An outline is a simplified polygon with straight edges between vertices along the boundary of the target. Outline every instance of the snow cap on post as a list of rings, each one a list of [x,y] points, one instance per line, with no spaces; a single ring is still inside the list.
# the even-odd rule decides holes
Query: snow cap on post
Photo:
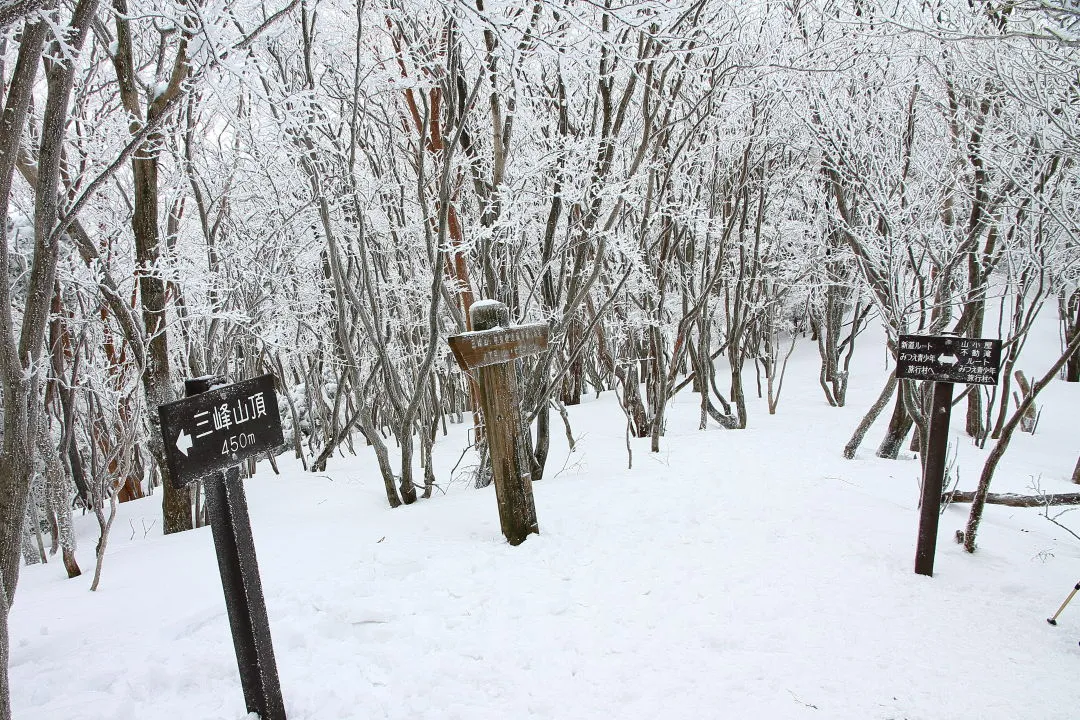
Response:
[[[481,300],[472,304],[470,308],[470,315],[473,331],[489,330],[498,327],[506,327],[510,326],[509,307],[503,303],[496,300]]]

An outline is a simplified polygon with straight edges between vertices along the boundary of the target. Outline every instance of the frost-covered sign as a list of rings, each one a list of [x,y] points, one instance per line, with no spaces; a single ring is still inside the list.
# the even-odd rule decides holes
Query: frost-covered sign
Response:
[[[980,338],[967,338],[951,336],[934,336],[900,335],[897,356],[896,378],[902,379],[927,380],[945,382],[997,385],[1002,345],[1001,340]]]
[[[474,330],[448,338],[451,349],[462,369],[475,378],[477,396],[484,421],[483,429],[491,459],[492,473],[503,534],[512,545],[519,545],[529,535],[539,531],[531,483],[529,452],[520,410],[521,403],[514,360],[545,351],[549,347],[549,324],[510,325],[508,306],[490,299],[472,303],[469,312]]]
[[[469,370],[505,362],[542,352],[547,348],[549,340],[549,325],[544,322],[532,324],[471,331],[448,338],[449,344],[460,366],[464,369]]]
[[[165,446],[168,467],[174,486],[181,487],[214,471],[238,464],[246,459],[259,456],[284,443],[273,377],[267,374],[159,406],[162,436]]]

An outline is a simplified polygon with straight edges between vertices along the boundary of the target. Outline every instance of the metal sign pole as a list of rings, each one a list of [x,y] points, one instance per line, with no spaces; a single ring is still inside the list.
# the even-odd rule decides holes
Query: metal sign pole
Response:
[[[208,513],[247,712],[257,714],[261,720],[286,720],[284,706],[254,545],[245,493],[237,465],[215,471],[203,479]],[[206,391],[218,378],[200,378],[184,383],[188,397]]]
[[[915,563],[915,573],[927,576],[933,576],[945,466],[947,458],[947,450],[953,391],[953,382],[934,382],[932,406],[923,476],[920,510],[920,518]]]

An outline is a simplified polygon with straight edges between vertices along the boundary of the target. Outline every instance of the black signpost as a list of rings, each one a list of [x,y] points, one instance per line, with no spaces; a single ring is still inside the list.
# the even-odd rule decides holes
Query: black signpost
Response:
[[[924,459],[919,529],[914,572],[928,576],[933,575],[948,438],[954,383],[997,385],[1002,341],[991,339],[976,339],[951,336],[930,336],[900,335],[897,356],[896,378],[900,379],[927,380],[934,382],[926,455]]]
[[[216,376],[185,381],[186,399],[158,406],[170,475],[175,486],[181,487],[198,479],[203,479],[208,512],[247,711],[264,720],[286,719],[263,593],[257,563],[243,483],[239,479],[239,463],[282,445],[283,439],[272,374],[225,386],[224,379]]]

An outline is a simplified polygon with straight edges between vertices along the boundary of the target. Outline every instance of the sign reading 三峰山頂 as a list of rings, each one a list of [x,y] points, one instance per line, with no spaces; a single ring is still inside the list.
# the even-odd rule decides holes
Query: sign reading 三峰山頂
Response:
[[[214,471],[236,465],[249,458],[255,457],[284,444],[273,375],[264,375],[230,385],[214,388],[204,393],[159,406],[159,414],[168,467],[174,486],[181,487]]]
[[[900,335],[897,351],[896,378],[901,379],[928,380],[932,381],[992,385],[997,385],[1002,345],[1000,339],[968,338],[949,336],[932,336]]]

